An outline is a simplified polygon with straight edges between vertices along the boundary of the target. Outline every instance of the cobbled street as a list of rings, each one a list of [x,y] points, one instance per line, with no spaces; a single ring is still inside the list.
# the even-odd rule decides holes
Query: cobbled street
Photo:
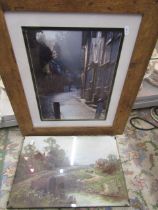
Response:
[[[95,117],[95,109],[92,108],[85,104],[83,100],[80,98],[80,94],[79,90],[73,89],[69,92],[58,93],[52,97],[52,103],[55,102],[59,102],[60,104],[61,119],[94,119]]]

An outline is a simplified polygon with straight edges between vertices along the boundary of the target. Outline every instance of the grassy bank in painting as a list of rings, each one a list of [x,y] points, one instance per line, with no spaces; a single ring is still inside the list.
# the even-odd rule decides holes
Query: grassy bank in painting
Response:
[[[105,205],[105,201],[110,204],[114,204],[115,205],[123,200],[127,199],[126,189],[124,181],[121,170],[119,169],[113,174],[109,174],[101,172],[100,170],[93,167],[85,168],[79,167],[69,170],[63,175],[55,175],[56,172],[48,171],[44,171],[36,174],[32,177],[18,183],[14,185],[11,198],[10,199],[10,205],[14,202],[18,204],[19,207],[30,206],[30,207],[61,206],[69,206],[73,203],[77,205],[83,206],[95,204],[98,202],[98,206]],[[54,187],[52,193],[50,188],[48,189],[48,185],[44,181],[46,179],[50,181],[52,177],[58,179],[58,186]],[[43,185],[40,183],[44,182]],[[51,183],[48,184],[51,185]],[[35,185],[38,184],[38,186]]]

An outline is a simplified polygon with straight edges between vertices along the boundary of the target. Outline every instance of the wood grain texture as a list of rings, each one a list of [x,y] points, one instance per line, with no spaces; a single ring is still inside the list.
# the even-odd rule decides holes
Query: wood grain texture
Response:
[[[44,136],[55,135],[60,136],[62,135],[66,136],[85,135],[112,135],[116,134],[113,128],[111,127],[101,127],[95,128],[97,127],[87,127],[83,125],[83,127],[73,128],[74,127],[64,128],[53,128],[55,129],[49,128],[33,128],[33,130],[28,134],[31,135],[46,135]]]
[[[0,10],[0,74],[1,76],[7,91],[8,96],[15,114],[21,130],[26,132],[27,133],[32,127],[31,119],[25,96],[20,77],[18,69],[14,55],[9,36],[7,30],[2,10]]]
[[[4,11],[39,11],[60,12],[103,12],[110,13],[116,11],[114,12],[121,13],[142,13],[146,10],[147,10],[157,4],[157,0],[138,0],[140,1],[134,0],[116,0],[112,1],[108,0],[74,0],[26,0],[1,0],[2,7]]]
[[[138,0],[140,1],[132,0],[114,0],[116,1],[107,0],[67,0],[0,0],[1,9],[0,10],[0,73],[4,82],[9,97],[22,132],[25,135],[99,135],[106,134],[108,135],[121,134],[123,131],[142,80],[153,49],[155,45],[158,35],[158,27],[156,27],[158,20],[158,0]],[[47,12],[77,12],[90,13],[123,14],[142,14],[142,20],[132,57],[126,79],[117,110],[113,126],[111,127],[86,127],[86,121],[84,126],[75,128],[71,127],[67,128],[62,127],[60,128],[39,128],[33,126],[28,106],[24,92],[18,69],[14,56],[11,43],[5,22],[4,15],[4,11],[31,11],[38,12],[36,11]]]

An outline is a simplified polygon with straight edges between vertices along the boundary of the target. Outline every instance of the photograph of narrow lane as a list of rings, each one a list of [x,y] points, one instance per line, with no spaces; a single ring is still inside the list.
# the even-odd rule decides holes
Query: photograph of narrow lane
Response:
[[[124,30],[117,28],[66,28],[22,27],[23,34],[28,58],[33,82],[41,120],[105,120],[108,110],[118,64],[124,37]]]

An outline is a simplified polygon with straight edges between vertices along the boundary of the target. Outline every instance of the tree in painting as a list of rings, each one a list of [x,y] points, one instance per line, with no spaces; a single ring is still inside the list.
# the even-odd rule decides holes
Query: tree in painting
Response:
[[[45,162],[47,163],[46,166],[48,170],[54,170],[52,169],[56,170],[54,169],[59,168],[70,166],[68,158],[67,158],[64,150],[60,148],[58,144],[57,145],[55,139],[51,138],[49,138],[45,140],[45,142],[47,145],[45,148],[45,150],[47,154],[45,157]]]

